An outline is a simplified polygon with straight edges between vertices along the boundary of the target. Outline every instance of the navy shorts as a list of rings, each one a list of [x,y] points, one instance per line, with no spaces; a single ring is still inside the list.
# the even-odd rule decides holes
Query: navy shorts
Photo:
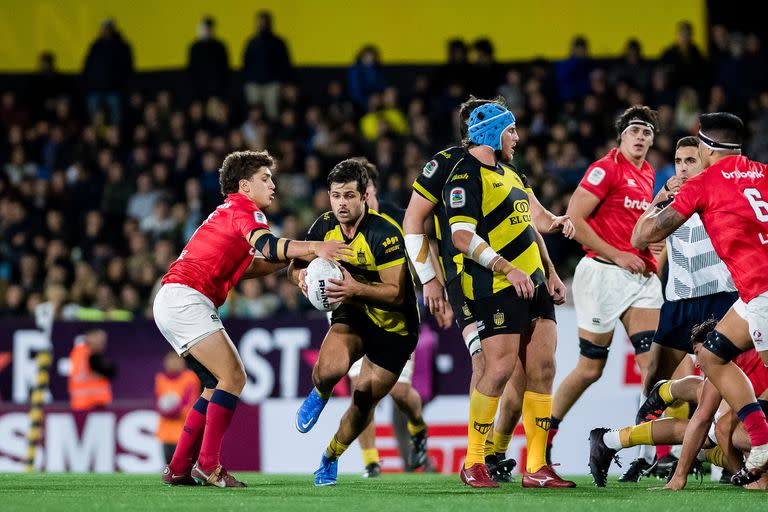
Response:
[[[667,301],[661,306],[659,324],[652,342],[662,346],[687,352],[692,353],[690,338],[694,326],[711,318],[721,319],[738,298],[738,292],[722,292],[710,295],[676,301]]]

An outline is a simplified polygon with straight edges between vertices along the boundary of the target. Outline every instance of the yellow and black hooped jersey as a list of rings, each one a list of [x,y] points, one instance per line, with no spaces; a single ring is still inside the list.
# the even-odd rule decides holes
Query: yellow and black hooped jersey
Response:
[[[484,165],[468,153],[460,164],[454,169],[444,187],[443,194],[449,224],[468,223],[475,225],[477,235],[489,243],[494,250],[514,265],[530,275],[536,286],[546,281],[541,257],[536,240],[535,228],[532,224],[528,195],[531,191],[524,176],[506,164],[498,164],[495,168]],[[511,286],[503,273],[494,273],[466,257],[462,284],[466,297],[473,300],[489,297]]]
[[[460,146],[454,146],[436,153],[424,167],[422,172],[416,179],[413,184],[414,191],[435,205],[434,214],[434,222],[439,251],[439,259],[444,279],[446,283],[459,276],[463,269],[463,254],[456,249],[452,242],[450,229],[443,199],[443,188],[452,171],[462,160],[467,154],[465,149]]]
[[[404,240],[401,228],[375,211],[367,208],[354,236],[350,239],[343,234],[341,227],[333,212],[326,212],[317,219],[309,230],[306,240],[340,240],[351,246],[355,255],[349,260],[340,262],[357,281],[370,285],[382,284],[379,271],[405,264],[407,274],[405,280],[406,291],[403,305],[389,307],[378,305],[374,306],[360,302],[343,305],[360,309],[376,326],[393,334],[418,336],[419,316],[415,291],[412,278],[406,261]]]

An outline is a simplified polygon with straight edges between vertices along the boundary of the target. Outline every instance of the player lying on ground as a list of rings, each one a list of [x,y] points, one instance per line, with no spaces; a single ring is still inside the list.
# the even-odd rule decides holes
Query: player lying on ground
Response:
[[[741,485],[757,480],[768,468],[768,422],[747,379],[731,361],[739,354],[754,346],[764,362],[768,362],[768,274],[768,251],[764,248],[768,238],[768,194],[767,165],[740,156],[745,127],[739,117],[726,113],[713,113],[700,116],[699,151],[705,171],[686,182],[671,202],[653,203],[637,222],[632,235],[632,244],[640,249],[667,237],[695,213],[699,214],[716,251],[727,267],[741,297],[728,311],[708,337],[698,361],[703,371],[744,424],[751,440],[752,448],[744,468],[732,477],[732,482]]]
[[[297,241],[274,237],[261,210],[271,203],[275,195],[275,185],[272,178],[275,162],[267,152],[242,151],[230,154],[225,160],[220,171],[221,190],[226,199],[199,227],[164,277],[153,304],[154,319],[160,331],[178,354],[186,357],[188,366],[197,374],[204,388],[203,393],[189,412],[172,460],[163,473],[163,481],[172,485],[192,485],[196,482],[219,487],[244,487],[220,465],[221,444],[246,381],[246,376],[242,362],[218,315],[217,308],[223,304],[229,291],[240,279],[265,275],[285,267],[289,259],[310,256],[329,258],[343,258],[349,255],[350,247],[340,241]],[[263,259],[254,258],[257,253],[263,254]]]
[[[708,440],[706,435],[722,401],[720,395],[711,383],[703,377],[690,376],[680,380],[668,381],[654,389],[652,396],[660,396],[666,403],[671,404],[678,400],[698,403],[698,407],[691,420],[676,418],[663,418],[620,429],[611,430],[604,428],[593,429],[590,434],[590,453],[589,468],[597,487],[605,486],[611,461],[617,459],[617,453],[622,449],[640,445],[656,445],[683,444],[681,455],[667,488],[681,489],[685,484],[688,474],[697,462],[705,460],[736,473],[743,465],[742,457],[733,457],[732,451],[724,449],[722,444],[718,445],[718,439],[728,438],[727,446],[731,445],[731,429],[724,430],[716,440],[714,430]],[[756,394],[762,398],[768,395],[768,371],[754,350],[748,350],[733,361],[748,377]],[[694,327],[691,336],[692,351],[698,355],[707,336],[715,327],[717,320],[710,320]],[[740,447],[744,445],[745,431],[734,426],[733,436]],[[717,424],[722,426],[721,430],[731,426],[730,418],[721,417]],[[733,414],[721,409],[721,413]],[[760,402],[764,407],[768,402]]]
[[[352,395],[352,402],[341,420],[339,428],[321,458],[321,466],[315,473],[315,486],[336,485],[338,458],[369,424],[376,404],[391,391],[416,345],[419,328],[419,319],[414,288],[406,262],[403,238],[399,228],[365,205],[368,177],[364,166],[359,160],[351,159],[338,163],[327,177],[332,211],[321,215],[309,230],[308,240],[344,240],[352,247],[354,256],[342,263],[343,280],[331,279],[327,292],[331,303],[342,303],[332,314],[331,327],[323,342],[312,375],[314,387],[297,412],[296,427],[301,433],[308,432],[317,421],[335,386],[347,373],[353,363],[364,356],[361,371]],[[306,292],[306,273],[300,262],[294,262],[289,269],[289,278]]]

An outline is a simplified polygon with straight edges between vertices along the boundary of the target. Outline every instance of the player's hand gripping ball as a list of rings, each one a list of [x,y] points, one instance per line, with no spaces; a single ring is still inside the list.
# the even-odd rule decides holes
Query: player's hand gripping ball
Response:
[[[343,279],[343,274],[336,264],[322,258],[316,258],[310,262],[306,270],[306,275],[305,282],[307,287],[308,297],[313,306],[320,311],[328,312],[337,309],[340,303],[330,303],[327,294],[327,286],[333,286],[328,279]]]

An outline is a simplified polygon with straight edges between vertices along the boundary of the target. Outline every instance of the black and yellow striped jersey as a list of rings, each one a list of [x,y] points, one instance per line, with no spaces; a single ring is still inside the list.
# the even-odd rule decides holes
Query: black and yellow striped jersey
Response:
[[[380,201],[378,210],[377,211],[381,216],[393,223],[399,228],[402,233],[403,230],[403,223],[405,214],[405,210],[391,203]]]
[[[405,336],[418,334],[419,316],[415,291],[412,278],[406,262],[404,240],[400,227],[388,220],[377,212],[367,208],[354,236],[350,239],[345,236],[335,215],[330,211],[323,214],[316,220],[308,232],[306,240],[339,240],[351,245],[354,255],[350,260],[340,262],[358,282],[374,285],[382,283],[379,271],[405,264],[407,275],[405,281],[406,290],[404,302],[399,306],[388,307],[379,305],[374,306],[360,302],[342,305],[359,309],[378,327],[394,334]]]
[[[454,169],[443,189],[443,196],[450,226],[459,223],[469,223],[475,225],[477,235],[489,243],[494,250],[514,265],[530,275],[536,286],[546,281],[541,257],[536,240],[535,228],[532,224],[528,195],[531,191],[524,176],[508,165],[498,164],[495,168],[484,165],[468,153],[460,164]],[[486,298],[512,285],[501,272],[494,273],[466,257],[462,285],[468,299]]]
[[[451,238],[450,229],[443,199],[443,188],[452,171],[462,160],[467,154],[465,148],[458,146],[453,146],[435,154],[425,166],[422,172],[416,179],[413,184],[414,191],[435,205],[434,216],[434,222],[439,251],[439,259],[446,284],[461,274],[463,267],[463,254],[454,247]]]

